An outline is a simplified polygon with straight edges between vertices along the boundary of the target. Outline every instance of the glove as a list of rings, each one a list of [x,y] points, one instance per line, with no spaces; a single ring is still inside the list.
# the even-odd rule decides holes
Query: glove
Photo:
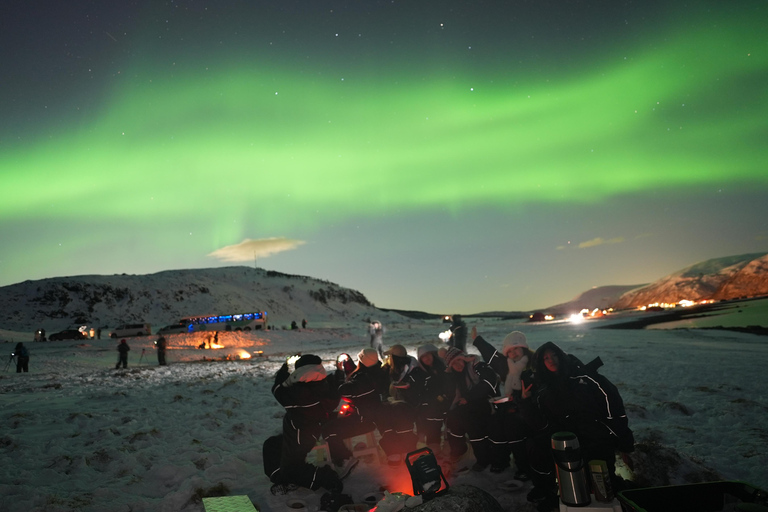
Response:
[[[287,363],[289,366],[293,366],[300,357],[300,355],[293,355],[287,359]]]

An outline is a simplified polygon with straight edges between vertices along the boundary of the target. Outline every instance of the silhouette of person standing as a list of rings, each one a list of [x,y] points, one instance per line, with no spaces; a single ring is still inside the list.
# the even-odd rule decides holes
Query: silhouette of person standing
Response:
[[[116,369],[120,368],[121,363],[123,368],[127,368],[127,356],[130,349],[125,339],[122,339],[119,344],[117,348],[119,354],[119,358],[115,368]]]

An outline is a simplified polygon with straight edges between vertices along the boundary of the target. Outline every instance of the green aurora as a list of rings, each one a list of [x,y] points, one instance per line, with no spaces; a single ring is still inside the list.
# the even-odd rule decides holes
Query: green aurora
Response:
[[[5,198],[0,204],[0,230],[25,241],[26,254],[7,252],[2,262],[8,274],[21,275],[28,266],[45,266],[50,239],[62,225],[88,234],[58,250],[59,260],[85,260],[92,249],[116,245],[123,232],[142,231],[141,244],[168,248],[182,240],[185,230],[204,234],[200,255],[248,238],[307,233],[350,219],[400,218],[446,211],[455,217],[481,209],[513,213],[528,205],[596,205],[625,195],[726,187],[759,190],[767,188],[768,51],[761,20],[739,16],[667,27],[628,48],[607,48],[597,57],[582,56],[582,62],[508,65],[475,69],[446,61],[423,67],[403,62],[396,67],[297,65],[278,59],[238,59],[231,55],[212,72],[182,64],[172,73],[153,62],[133,66],[110,91],[101,91],[99,108],[81,116],[64,116],[34,137],[11,138],[7,121],[0,167]]]
[[[747,42],[734,26],[730,35],[714,39],[706,32],[684,35],[647,54],[568,76],[555,76],[546,83],[527,83],[509,75],[384,82],[307,77],[272,67],[235,69],[215,77],[179,76],[157,84],[139,73],[130,89],[117,93],[101,118],[73,130],[67,126],[50,139],[2,155],[0,164],[8,197],[0,206],[3,218],[45,216],[55,204],[57,217],[82,217],[79,209],[63,207],[61,198],[80,194],[104,198],[99,210],[102,217],[134,219],[210,214],[204,205],[212,192],[227,196],[232,214],[256,211],[278,230],[330,216],[375,215],[390,209],[417,210],[445,205],[506,204],[511,201],[598,201],[607,196],[632,191],[703,184],[768,182],[765,121],[768,117],[766,88],[747,90],[734,98],[733,83],[755,84],[768,70],[768,56],[759,39]],[[116,194],[116,190],[144,190],[146,199],[182,195],[191,208],[180,208],[177,201],[157,201],[137,208],[135,194]],[[285,216],[279,207],[287,193],[298,215]]]

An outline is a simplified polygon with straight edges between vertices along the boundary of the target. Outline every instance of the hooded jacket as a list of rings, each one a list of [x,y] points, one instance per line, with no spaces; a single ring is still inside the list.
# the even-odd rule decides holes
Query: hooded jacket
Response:
[[[415,382],[414,388],[415,400],[420,407],[435,407],[439,410],[443,411],[447,411],[453,400],[455,395],[455,384],[446,371],[445,363],[437,355],[436,350],[433,351],[433,364],[429,366],[424,365],[419,359],[418,366],[411,371],[410,375]],[[424,353],[420,349],[419,356]]]
[[[537,392],[536,401],[539,411],[548,422],[550,429],[572,431],[582,440],[594,442],[612,442],[616,448],[624,452],[631,452],[634,448],[634,436],[628,425],[628,420],[623,402],[618,390],[608,379],[597,372],[592,363],[585,365],[576,357],[566,353],[554,343],[548,341],[536,351],[534,363]],[[557,373],[549,371],[544,364],[543,354],[546,350],[550,350],[558,356],[559,366]]]
[[[286,410],[286,419],[292,422],[295,427],[302,428],[322,423],[328,419],[329,415],[338,405],[340,397],[330,378],[321,364],[314,364],[303,366],[290,373],[287,364],[284,364],[276,374],[272,392],[276,399]]]

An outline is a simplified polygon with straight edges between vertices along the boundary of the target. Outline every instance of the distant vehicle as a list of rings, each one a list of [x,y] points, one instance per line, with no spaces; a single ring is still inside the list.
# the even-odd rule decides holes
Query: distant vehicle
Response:
[[[78,340],[87,339],[87,335],[83,332],[79,330],[73,329],[68,329],[50,335],[48,338],[49,341],[70,340]]]
[[[111,334],[112,338],[135,336],[143,336],[151,334],[151,325],[147,323],[138,323],[136,324],[126,324],[120,325],[113,330]]]
[[[187,325],[181,324],[174,324],[163,327],[157,331],[157,334],[163,334],[184,333],[189,332]]]
[[[187,317],[180,320],[178,324],[186,327],[186,332],[209,331],[249,331],[254,330],[267,329],[267,312],[254,312],[250,313],[246,313],[222,315],[202,316]]]

